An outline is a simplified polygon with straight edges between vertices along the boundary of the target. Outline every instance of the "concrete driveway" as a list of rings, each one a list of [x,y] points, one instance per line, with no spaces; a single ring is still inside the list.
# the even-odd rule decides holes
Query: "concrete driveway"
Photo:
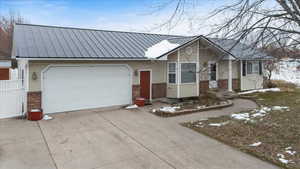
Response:
[[[10,119],[0,121],[0,169],[110,169],[202,169],[248,169],[252,168],[275,169],[277,167],[241,152],[189,129],[179,125],[178,122],[192,119],[195,120],[221,114],[228,114],[235,111],[256,106],[251,102],[240,100],[235,100],[236,105],[243,103],[245,106],[226,108],[221,111],[202,112],[185,116],[179,116],[171,118],[161,118],[147,112],[149,107],[136,110],[117,110],[111,111],[90,110],[56,114],[54,115],[54,119],[49,121],[31,122],[23,120]]]

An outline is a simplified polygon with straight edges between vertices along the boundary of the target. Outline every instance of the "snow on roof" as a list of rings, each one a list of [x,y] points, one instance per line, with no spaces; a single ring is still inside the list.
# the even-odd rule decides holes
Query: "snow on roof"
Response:
[[[162,40],[162,41],[156,44],[155,44],[147,49],[145,52],[145,56],[148,58],[153,59],[158,57],[178,47],[181,44],[173,43],[169,42],[171,41],[166,40]]]

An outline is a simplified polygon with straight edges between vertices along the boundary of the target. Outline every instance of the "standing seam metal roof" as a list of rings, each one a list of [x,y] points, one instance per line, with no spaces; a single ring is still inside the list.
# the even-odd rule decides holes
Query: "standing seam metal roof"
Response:
[[[170,35],[154,34],[131,32],[101,30],[74,28],[38,25],[24,24],[16,24],[14,28],[14,50],[13,52],[14,56],[21,58],[66,58],[109,59],[148,59],[145,55],[145,51],[150,47],[164,40],[167,40],[173,43],[179,44],[180,46],[202,36],[184,36]],[[205,38],[208,39],[216,45],[229,52],[237,58],[244,59],[260,59],[268,56],[256,49],[251,48],[245,44],[239,43],[231,50],[229,50],[236,41],[227,39]]]
[[[171,38],[180,38],[184,36],[152,34],[129,32],[125,32],[101,30],[86,29],[49,26],[25,24],[16,24],[14,30],[14,56],[22,58],[91,58],[124,59],[147,59],[145,56],[145,51],[150,47],[163,40]]]

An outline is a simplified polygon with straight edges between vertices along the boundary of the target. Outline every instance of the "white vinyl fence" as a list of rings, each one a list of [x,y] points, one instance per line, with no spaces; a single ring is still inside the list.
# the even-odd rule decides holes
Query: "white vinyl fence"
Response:
[[[22,115],[24,111],[25,99],[25,91],[23,85],[22,80],[0,80],[0,118],[6,118],[10,117],[21,116]]]

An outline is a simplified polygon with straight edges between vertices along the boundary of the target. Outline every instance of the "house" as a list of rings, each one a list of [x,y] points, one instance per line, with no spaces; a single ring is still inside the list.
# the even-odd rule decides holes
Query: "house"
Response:
[[[14,28],[13,57],[17,59],[20,72],[20,77],[24,79],[25,88],[27,93],[27,109],[42,108],[45,113],[50,113],[110,106],[130,104],[135,97],[142,97],[149,100],[166,97],[171,98],[181,98],[199,96],[199,94],[213,88],[228,90],[249,90],[263,87],[263,60],[271,58],[264,54],[246,45],[240,43],[231,50],[230,49],[237,41],[195,36],[191,37],[142,33],[98,30],[23,24],[16,24]]]
[[[0,80],[9,80],[10,78],[10,76],[11,60],[10,56],[11,54],[9,52],[9,39],[7,34],[0,26]]]

